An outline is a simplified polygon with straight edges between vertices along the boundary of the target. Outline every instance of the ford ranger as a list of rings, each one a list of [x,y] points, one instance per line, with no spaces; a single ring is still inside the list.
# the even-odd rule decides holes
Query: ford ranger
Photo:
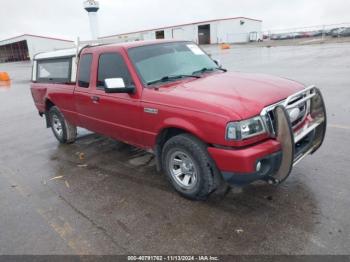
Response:
[[[78,126],[149,151],[154,153],[158,169],[162,170],[175,190],[185,197],[195,200],[205,199],[213,192],[223,185],[245,185],[259,180],[278,185],[289,176],[293,167],[306,156],[315,152],[322,144],[326,130],[326,115],[324,102],[320,90],[314,86],[305,86],[295,81],[266,75],[229,72],[212,59],[195,43],[184,41],[168,41],[160,40],[123,43],[86,45],[76,50],[62,50],[35,55],[33,63],[31,92],[40,116],[45,116],[47,127],[51,127],[54,135],[60,143],[74,143]]]

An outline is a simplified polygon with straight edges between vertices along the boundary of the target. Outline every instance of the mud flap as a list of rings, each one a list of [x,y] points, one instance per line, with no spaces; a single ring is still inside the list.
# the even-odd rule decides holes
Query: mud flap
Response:
[[[49,112],[47,111],[43,114],[45,114],[46,126],[48,128],[52,127],[51,126],[50,117],[49,116]]]
[[[289,117],[288,113],[284,106],[280,105],[275,108],[276,126],[276,132],[277,136],[276,139],[281,143],[282,158],[280,166],[276,174],[269,178],[276,184],[281,183],[288,178],[291,172],[293,166],[295,149],[294,142],[294,136]]]

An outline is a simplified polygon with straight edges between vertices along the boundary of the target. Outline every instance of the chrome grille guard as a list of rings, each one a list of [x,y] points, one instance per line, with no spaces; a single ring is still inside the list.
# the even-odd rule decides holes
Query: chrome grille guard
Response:
[[[278,140],[281,136],[285,140],[288,135],[281,135],[277,129],[276,108],[279,107],[284,107],[285,114],[291,130],[290,138],[293,142],[294,146],[293,150],[294,154],[291,165],[295,165],[308,155],[314,153],[322,144],[325,136],[327,120],[326,111],[324,101],[320,90],[314,86],[310,86],[292,95],[280,102],[264,108],[261,113],[261,117],[265,120],[266,128],[270,132],[271,136]],[[297,108],[304,103],[306,104],[305,116],[303,114],[300,122],[293,126],[292,125],[290,119],[291,118],[290,113],[293,108]],[[286,141],[280,141],[282,146]]]

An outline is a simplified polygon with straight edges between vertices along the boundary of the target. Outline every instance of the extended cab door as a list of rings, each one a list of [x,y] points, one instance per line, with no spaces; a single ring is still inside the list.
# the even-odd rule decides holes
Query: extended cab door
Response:
[[[76,87],[74,91],[74,96],[75,106],[78,116],[79,126],[86,128],[95,132],[94,128],[96,124],[91,114],[94,113],[91,111],[92,107],[91,102],[93,95],[91,83],[92,75],[92,67],[93,57],[92,53],[85,53],[80,56],[78,69],[77,82]]]
[[[141,113],[140,100],[141,90],[135,87],[135,94],[122,93],[118,94],[107,94],[104,90],[104,80],[107,78],[123,78],[124,82],[127,86],[135,86],[135,84],[128,68],[125,58],[120,51],[96,52],[93,56],[92,66],[95,70],[91,75],[88,91],[82,95],[80,91],[79,98],[77,102],[77,109],[81,117],[82,124],[86,124],[86,128],[98,133],[109,136],[115,139],[138,146],[142,145],[142,133],[140,130],[140,121]]]

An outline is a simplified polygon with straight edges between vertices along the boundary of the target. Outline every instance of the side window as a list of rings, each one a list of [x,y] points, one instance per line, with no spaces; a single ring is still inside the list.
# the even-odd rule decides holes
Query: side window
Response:
[[[121,55],[117,53],[106,53],[101,55],[100,54],[98,68],[97,87],[100,88],[104,88],[104,80],[110,78],[123,78],[125,85],[128,86],[132,85],[132,81],[127,67]]]
[[[37,62],[37,81],[39,82],[54,83],[65,83],[70,82],[71,68],[71,58],[59,58],[55,59],[39,60]]]
[[[91,65],[92,61],[92,55],[90,54],[85,54],[81,56],[79,64],[79,70],[78,83],[79,87],[88,88],[90,84]]]

